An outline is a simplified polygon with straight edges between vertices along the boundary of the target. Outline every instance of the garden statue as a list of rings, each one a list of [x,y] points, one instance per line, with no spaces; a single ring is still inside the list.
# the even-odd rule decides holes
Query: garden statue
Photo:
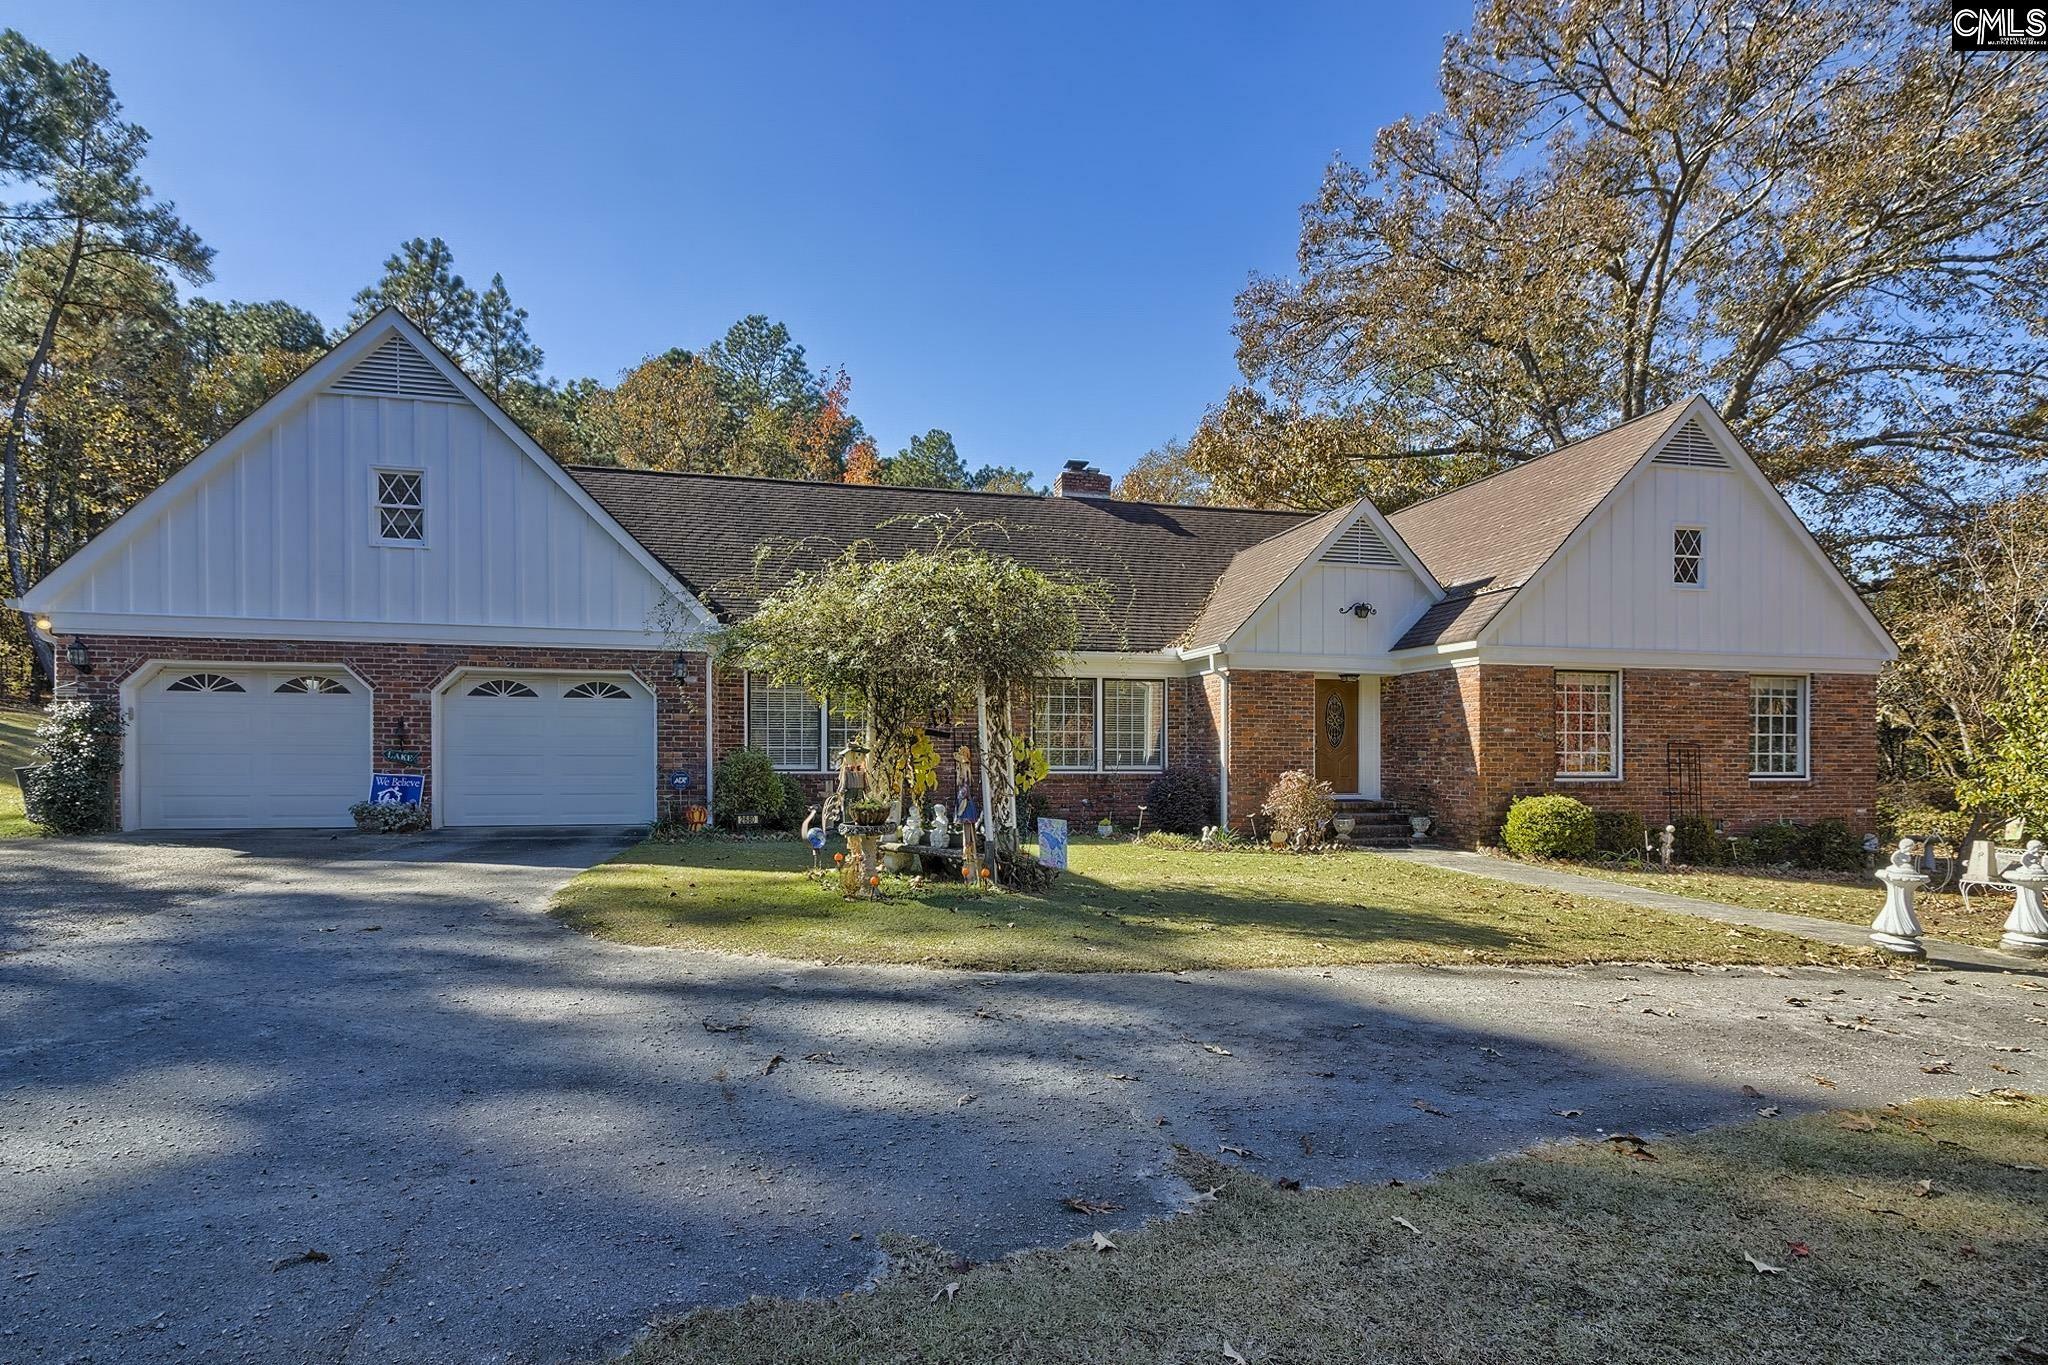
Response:
[[[930,827],[929,840],[930,847],[943,848],[950,847],[951,827],[947,819],[945,804],[935,802],[933,819]]]
[[[1414,814],[1407,817],[1411,830],[1411,842],[1419,843],[1426,839],[1434,821],[1432,816],[1425,814]]]
[[[1663,870],[1670,871],[1673,865],[1676,836],[1675,824],[1667,824],[1661,831],[1659,852]]]
[[[1910,958],[1925,958],[1925,951],[1921,941],[1923,931],[1915,913],[1916,892],[1932,879],[1914,867],[1917,844],[1912,838],[1902,838],[1888,865],[1874,874],[1886,884],[1886,900],[1869,936],[1873,943],[1887,952]]]
[[[922,822],[920,805],[914,802],[909,805],[908,813],[901,826],[901,842],[905,845],[914,845],[922,842],[924,837],[924,827]],[[943,819],[943,807],[939,807],[939,818]]]
[[[2001,946],[2011,952],[2034,957],[2048,955],[2048,914],[2044,914],[2042,891],[2048,884],[2048,851],[2039,839],[2028,843],[2019,863],[2003,872],[2003,879],[2015,888],[2015,907],[2003,926]]]

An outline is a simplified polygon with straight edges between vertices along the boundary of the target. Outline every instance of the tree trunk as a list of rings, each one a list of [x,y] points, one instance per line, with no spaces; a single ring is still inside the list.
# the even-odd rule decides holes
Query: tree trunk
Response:
[[[28,409],[70,299],[85,244],[85,225],[82,219],[77,223],[62,279],[52,298],[35,348],[27,362],[15,395],[4,440],[0,440],[0,538],[4,538],[6,563],[14,593],[19,596],[31,586],[20,508],[20,460]],[[53,686],[55,682],[54,651],[38,636],[32,615],[24,612],[21,617],[32,652]]]

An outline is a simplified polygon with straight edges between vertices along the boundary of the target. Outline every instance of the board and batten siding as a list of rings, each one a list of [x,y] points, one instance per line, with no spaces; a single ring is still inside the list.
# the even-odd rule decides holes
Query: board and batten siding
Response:
[[[665,598],[663,587],[583,508],[470,402],[342,395],[322,390],[281,414],[245,449],[194,487],[64,594],[64,610],[109,615],[551,628],[581,631],[644,631]],[[373,468],[424,470],[427,526],[424,547],[380,546],[373,537]]]
[[[1488,637],[1491,644],[1552,649],[1673,651],[1868,660],[1884,648],[1826,570],[1759,489],[1739,471],[1649,466],[1643,468],[1576,544],[1519,592]],[[1683,525],[1705,529],[1705,585],[1696,589],[1673,584],[1673,532]]]
[[[1385,655],[1411,623],[1432,603],[1430,592],[1406,568],[1390,569],[1326,563],[1318,563],[1259,612],[1229,648],[1233,657],[1251,654],[1375,657]],[[1357,602],[1371,602],[1376,612],[1363,620],[1343,610]]]

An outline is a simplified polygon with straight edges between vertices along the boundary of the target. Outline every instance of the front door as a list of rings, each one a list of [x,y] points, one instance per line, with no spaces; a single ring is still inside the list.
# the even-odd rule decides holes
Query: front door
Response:
[[[1315,776],[1340,794],[1359,792],[1358,686],[1355,680],[1317,679],[1315,703]]]

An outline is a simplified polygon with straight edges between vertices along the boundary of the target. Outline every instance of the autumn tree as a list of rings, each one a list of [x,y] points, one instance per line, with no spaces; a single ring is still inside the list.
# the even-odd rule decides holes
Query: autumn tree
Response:
[[[883,483],[901,486],[962,489],[968,486],[968,475],[951,434],[941,429],[934,428],[910,438],[906,446],[884,464],[882,478]]]
[[[1622,5],[1481,0],[1471,31],[1448,39],[1440,72],[1441,110],[1382,129],[1366,161],[1336,160],[1304,214],[1297,274],[1257,280],[1238,299],[1239,358],[1254,398],[1234,394],[1205,428],[1233,438],[1209,477],[1258,500],[1323,505],[1374,484],[1373,467],[1429,466],[1386,478],[1417,491],[1541,451],[1702,390],[1838,548],[1910,548],[1953,511],[1950,490],[2039,467],[2048,397],[2042,282],[2048,267],[2048,68],[2026,53],[1954,55],[1931,7],[1828,0],[1626,0]],[[1273,437],[1271,424],[1308,426],[1299,437]],[[1278,449],[1279,477],[1258,466]]]

